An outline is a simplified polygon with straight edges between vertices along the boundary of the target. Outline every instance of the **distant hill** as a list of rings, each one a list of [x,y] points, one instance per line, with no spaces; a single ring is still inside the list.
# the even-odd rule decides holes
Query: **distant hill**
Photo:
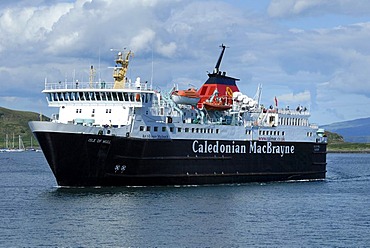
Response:
[[[345,142],[366,143],[370,143],[370,118],[363,118],[359,119],[351,120],[349,121],[339,122],[323,126],[321,127],[328,131],[340,134],[342,136],[343,136]]]
[[[40,120],[40,115],[36,113],[32,112],[24,111],[18,111],[4,108],[0,107],[0,148],[6,148],[6,137],[8,137],[8,146],[13,149],[13,136],[14,138],[14,146],[18,148],[18,136],[21,135],[23,142],[26,147],[34,146],[38,146],[38,144],[34,137],[32,140],[33,145],[31,142],[31,136],[33,136],[28,126],[28,122],[34,120]],[[45,116],[41,116],[43,120],[49,120],[49,118]]]

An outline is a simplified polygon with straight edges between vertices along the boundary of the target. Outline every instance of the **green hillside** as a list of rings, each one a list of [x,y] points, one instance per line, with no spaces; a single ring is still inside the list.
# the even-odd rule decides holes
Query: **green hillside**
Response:
[[[325,133],[328,138],[328,146],[327,148],[328,152],[339,153],[369,153],[370,151],[370,143],[359,143],[345,142],[343,136],[340,135],[336,133],[326,131]]]
[[[40,115],[36,113],[32,112],[22,111],[17,111],[4,108],[0,107],[0,148],[6,148],[6,136],[8,136],[8,144],[11,149],[13,146],[13,135],[14,137],[14,146],[18,148],[18,140],[19,134],[24,142],[25,147],[38,146],[37,142],[33,136],[28,126],[28,122],[34,120],[40,120]],[[45,116],[42,116],[42,120],[49,120],[49,118]],[[32,137],[32,144],[31,144],[31,135]]]

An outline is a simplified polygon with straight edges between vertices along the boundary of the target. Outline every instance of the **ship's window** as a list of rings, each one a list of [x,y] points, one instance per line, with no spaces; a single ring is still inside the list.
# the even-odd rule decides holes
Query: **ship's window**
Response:
[[[110,92],[106,92],[107,98],[108,101],[112,101],[112,93]]]
[[[84,93],[83,92],[79,92],[79,97],[81,101],[82,101],[86,100],[84,98]]]
[[[282,131],[282,135],[285,136],[285,131]]]
[[[140,131],[144,131],[144,126],[140,126]]]
[[[112,96],[114,101],[117,101],[118,100],[117,93],[118,92],[112,92]]]
[[[154,128],[155,133],[156,132],[158,131],[158,127],[156,125]]]
[[[150,131],[151,129],[150,125],[149,127],[148,125],[146,128],[146,131]]]
[[[149,96],[146,92],[145,97],[145,103],[149,103],[148,102],[149,98],[148,100]]]
[[[60,92],[59,94],[58,92],[57,95],[58,101],[62,101],[61,96]]]
[[[123,97],[122,92],[117,92],[118,98],[119,101],[123,101]]]
[[[166,127],[164,125],[162,128],[162,132],[165,132],[166,131]]]
[[[218,134],[219,133],[219,129],[216,129],[216,133]]]
[[[131,92],[129,95],[130,102],[131,100],[133,103],[134,100],[134,96]]]
[[[94,92],[95,98],[98,102],[99,101],[101,100],[99,92]]]
[[[90,94],[90,99],[93,101],[97,100],[95,98],[95,94],[92,92],[88,93]]]
[[[170,127],[170,132],[174,132],[174,128],[172,127]]]
[[[95,113],[95,109],[92,109],[92,113]]]
[[[194,133],[195,129],[193,128],[192,127],[191,132]]]
[[[189,132],[189,128],[185,128],[185,132]]]
[[[107,101],[107,96],[106,92],[101,92],[101,97],[103,101]]]
[[[180,127],[177,129],[179,133],[180,131],[181,133],[182,129]]]
[[[196,133],[199,133],[199,129],[197,127],[195,130]]]
[[[124,99],[124,101],[129,101],[128,93],[124,92],[126,93],[123,93]]]

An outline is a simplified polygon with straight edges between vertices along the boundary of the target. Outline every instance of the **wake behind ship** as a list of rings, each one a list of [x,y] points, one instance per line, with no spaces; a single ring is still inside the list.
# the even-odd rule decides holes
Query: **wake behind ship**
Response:
[[[104,186],[181,185],[223,184],[270,181],[324,179],[326,172],[326,152],[327,140],[322,129],[315,125],[309,123],[310,112],[305,108],[300,106],[296,109],[278,108],[277,105],[266,108],[260,104],[260,88],[254,98],[249,97],[240,92],[236,83],[239,79],[227,76],[225,72],[219,70],[226,46],[222,45],[222,50],[213,72],[208,74],[208,79],[199,90],[192,88],[179,90],[175,87],[168,92],[157,92],[146,81],[142,81],[139,77],[132,81],[126,77],[131,51],[125,53],[119,52],[116,58],[112,83],[94,82],[92,75],[89,82],[53,83],[45,82],[44,94],[50,107],[57,107],[59,111],[51,122],[31,121],[29,125],[40,145],[58,184],[62,186]]]

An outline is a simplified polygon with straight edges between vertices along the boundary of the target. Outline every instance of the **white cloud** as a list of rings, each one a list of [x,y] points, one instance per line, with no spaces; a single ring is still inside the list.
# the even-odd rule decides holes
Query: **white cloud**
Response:
[[[4,9],[0,15],[0,30],[2,37],[0,44],[1,50],[8,49],[13,49],[17,45],[21,45],[30,43],[32,44],[45,40],[47,33],[52,31],[52,27],[59,19],[62,16],[70,10],[73,4],[66,3],[62,3],[54,6],[28,7],[11,9],[9,8]]]
[[[342,106],[338,109],[340,99],[348,99],[351,103],[360,98],[363,104],[370,104],[370,85],[367,81],[370,76],[370,53],[370,22],[346,24],[318,29],[312,29],[301,26],[287,27],[279,21],[296,17],[304,19],[308,16],[319,16],[323,18],[329,14],[340,14],[350,18],[355,15],[370,15],[370,2],[361,0],[357,1],[291,0],[271,0],[268,13],[256,14],[240,2],[221,1],[170,1],[131,0],[125,1],[101,0],[52,1],[34,0],[32,1],[19,1],[15,4],[2,2],[4,8],[0,9],[0,57],[0,106],[10,102],[5,99],[32,97],[37,101],[44,98],[40,93],[45,76],[54,81],[71,79],[73,71],[80,80],[88,78],[88,69],[91,64],[101,67],[99,74],[104,80],[109,81],[112,74],[108,66],[112,65],[114,54],[108,52],[110,48],[122,48],[126,47],[135,53],[129,72],[131,77],[141,76],[145,81],[151,77],[151,64],[152,52],[154,59],[154,84],[163,88],[172,86],[173,82],[192,83],[198,88],[207,79],[206,70],[211,71],[217,60],[220,50],[218,46],[222,43],[229,45],[220,68],[230,75],[241,79],[239,88],[247,94],[253,96],[258,82],[264,85],[263,98],[271,100],[276,95],[282,104],[310,104],[315,118],[320,119],[331,118],[323,122],[338,121],[342,118],[350,119],[362,115],[357,106]],[[346,114],[342,116],[338,114],[329,115],[324,109]],[[370,110],[362,114],[370,114]]]
[[[282,95],[279,95],[277,98],[278,100],[287,104],[304,104],[309,103],[311,99],[311,95],[309,91],[305,90],[307,91],[300,92],[295,94],[294,93],[290,93]]]
[[[370,2],[366,0],[358,0],[356,1],[350,0],[289,0],[272,0],[268,8],[268,14],[272,17],[286,17],[304,15],[308,15],[329,14],[327,13],[338,14],[359,15],[367,15],[370,10]]]
[[[155,33],[153,30],[146,28],[142,30],[139,33],[131,39],[130,45],[130,49],[134,50],[135,51],[139,51],[143,50],[145,51],[151,48],[151,42],[152,44],[154,37],[155,39]]]
[[[158,53],[166,57],[173,57],[176,52],[177,46],[175,42],[171,42],[167,44],[158,43],[157,45],[157,49]]]

